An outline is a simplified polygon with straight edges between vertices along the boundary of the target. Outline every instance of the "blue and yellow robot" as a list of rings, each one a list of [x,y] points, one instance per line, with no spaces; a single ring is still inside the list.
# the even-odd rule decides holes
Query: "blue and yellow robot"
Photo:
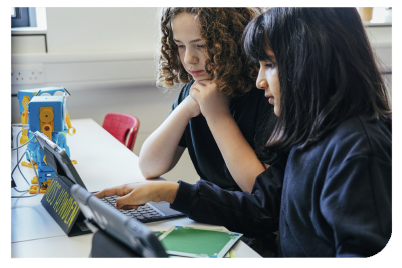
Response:
[[[20,90],[17,95],[19,102],[22,125],[27,123],[29,131],[24,129],[19,143],[23,144],[29,141],[27,148],[32,158],[34,164],[37,169],[39,178],[38,179],[35,175],[31,182],[33,184],[29,191],[32,194],[37,193],[39,186],[41,194],[45,192],[54,175],[53,169],[47,165],[44,152],[35,138],[31,140],[32,136],[35,131],[40,131],[60,147],[64,149],[70,157],[70,150],[66,143],[66,133],[74,135],[76,130],[72,127],[69,115],[67,110],[66,99],[69,93],[64,87],[47,87],[34,89]],[[29,162],[22,162],[23,166],[33,167]],[[63,96],[54,94],[60,91],[63,93]],[[26,160],[30,160],[29,154],[26,152]],[[74,159],[73,164],[77,163]]]

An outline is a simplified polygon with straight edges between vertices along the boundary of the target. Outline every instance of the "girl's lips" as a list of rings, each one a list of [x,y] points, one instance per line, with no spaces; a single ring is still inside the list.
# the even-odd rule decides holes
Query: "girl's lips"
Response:
[[[197,71],[191,71],[189,72],[193,75],[199,75],[205,71],[203,70],[199,70]]]
[[[271,95],[270,97],[266,97],[268,98],[268,102],[273,105],[274,103],[274,99]]]

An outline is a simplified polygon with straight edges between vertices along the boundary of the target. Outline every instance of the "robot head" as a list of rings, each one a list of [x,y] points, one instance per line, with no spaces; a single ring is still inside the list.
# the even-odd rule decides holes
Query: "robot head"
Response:
[[[35,96],[28,105],[29,121],[29,128],[31,132],[39,131],[45,134],[48,132],[60,132],[64,130],[65,120],[65,113],[64,109],[65,105],[65,96]]]
[[[19,102],[20,115],[22,115],[24,111],[28,109],[27,104],[32,100],[34,96],[39,96],[43,94],[46,95],[50,96],[54,96],[56,92],[62,92],[64,97],[65,97],[64,102],[64,109],[65,113],[63,116],[64,120],[65,120],[67,108],[66,103],[66,97],[70,95],[66,88],[62,87],[43,87],[45,88],[40,88],[30,89],[20,90],[17,95]]]

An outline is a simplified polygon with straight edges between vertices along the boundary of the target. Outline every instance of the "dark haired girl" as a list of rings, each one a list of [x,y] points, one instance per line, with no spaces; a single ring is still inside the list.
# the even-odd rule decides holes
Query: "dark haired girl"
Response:
[[[255,19],[248,25],[243,36],[245,50],[249,57],[260,64],[257,87],[265,91],[265,95],[273,106],[277,120],[273,122],[273,132],[265,147],[265,152],[276,151],[281,157],[257,177],[251,193],[226,191],[208,182],[200,181],[196,184],[163,182],[131,184],[103,191],[96,196],[119,194],[118,207],[142,204],[150,200],[167,200],[173,208],[181,211],[194,220],[224,226],[230,230],[244,233],[249,236],[258,236],[279,229],[278,256],[307,257],[343,257],[375,255],[385,247],[391,235],[392,121],[388,97],[361,20],[355,8],[272,8]]]

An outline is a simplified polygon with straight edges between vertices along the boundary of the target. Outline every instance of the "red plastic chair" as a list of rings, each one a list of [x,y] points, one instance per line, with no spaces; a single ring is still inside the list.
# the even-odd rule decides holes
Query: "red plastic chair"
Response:
[[[122,143],[128,148],[132,151],[133,150],[140,124],[140,122],[138,118],[134,116],[128,114],[118,113],[109,113],[104,117],[103,128],[106,130]]]

